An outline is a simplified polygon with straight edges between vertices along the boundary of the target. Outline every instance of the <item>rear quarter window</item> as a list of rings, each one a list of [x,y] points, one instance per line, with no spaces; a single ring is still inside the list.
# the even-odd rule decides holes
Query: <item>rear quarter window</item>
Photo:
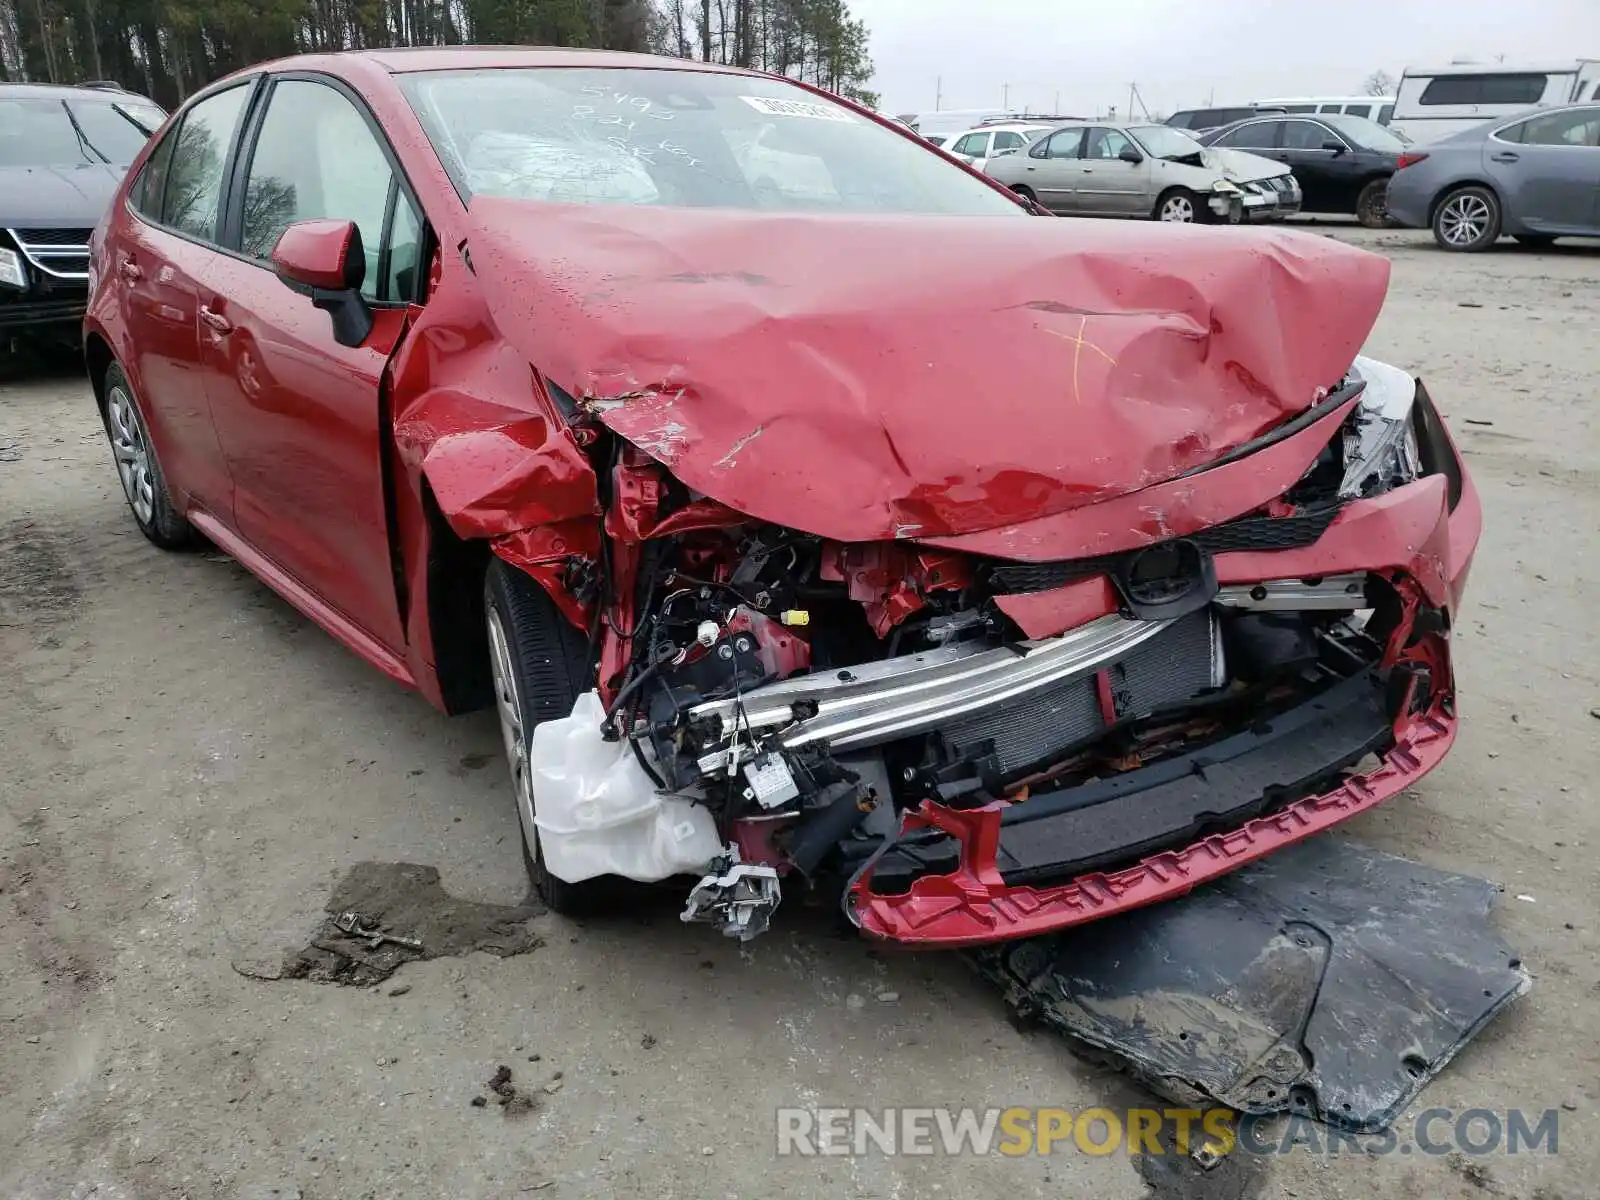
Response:
[[[1495,73],[1436,76],[1424,88],[1418,101],[1422,106],[1535,104],[1542,99],[1548,84],[1547,75],[1532,73],[1506,74]]]

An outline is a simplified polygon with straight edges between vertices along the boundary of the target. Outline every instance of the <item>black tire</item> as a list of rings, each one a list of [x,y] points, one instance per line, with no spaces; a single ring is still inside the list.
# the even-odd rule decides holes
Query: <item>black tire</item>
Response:
[[[1547,249],[1555,243],[1557,237],[1550,235],[1520,234],[1522,235],[1513,235],[1514,240],[1524,247],[1531,249]]]
[[[1209,211],[1195,192],[1183,187],[1174,187],[1167,190],[1159,196],[1152,211],[1152,220],[1176,223],[1207,223],[1209,219]],[[1171,205],[1174,213],[1181,211],[1181,202],[1187,202],[1189,215],[1186,219],[1175,215],[1165,215]]]
[[[1016,185],[1011,190],[1018,196],[1026,201],[1037,204],[1038,202],[1037,197],[1033,190],[1025,185]]]
[[[521,727],[524,762],[530,750],[533,731],[543,721],[569,716],[577,698],[590,684],[588,640],[565,619],[540,585],[498,558],[493,558],[484,578],[485,621],[489,624],[490,655],[496,654],[493,622],[497,620],[504,635]],[[546,869],[536,833],[532,847],[523,801],[517,761],[510,761],[525,867],[534,890],[549,908],[564,915],[584,915],[598,910],[615,898],[615,881],[606,877],[573,884],[555,877]],[[497,711],[503,699],[497,677],[495,687]],[[530,785],[527,800],[531,811],[533,802]]]
[[[1391,223],[1387,214],[1386,198],[1388,178],[1372,179],[1363,187],[1357,197],[1355,214],[1361,226],[1371,229],[1380,229],[1389,227]]]
[[[174,550],[192,547],[203,540],[173,505],[141,405],[119,364],[112,362],[106,369],[100,391],[100,411],[122,487],[131,512],[141,532],[159,548]]]
[[[1431,225],[1436,242],[1442,249],[1453,252],[1478,252],[1488,249],[1499,239],[1502,219],[1501,206],[1497,195],[1489,188],[1475,184],[1454,188],[1444,195],[1436,206]]]

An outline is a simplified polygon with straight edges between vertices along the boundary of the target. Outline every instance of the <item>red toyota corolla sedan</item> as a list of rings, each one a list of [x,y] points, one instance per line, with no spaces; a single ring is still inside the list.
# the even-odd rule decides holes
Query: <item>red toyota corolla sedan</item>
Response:
[[[568,912],[630,896],[623,882],[684,879],[685,915],[747,938],[766,928],[784,892],[831,896],[868,936],[921,945],[968,945],[1043,933],[1174,895],[1384,801],[1439,763],[1457,728],[1449,635],[1482,520],[1476,493],[1424,387],[1405,371],[1358,356],[1387,291],[1387,261],[1322,238],[1256,230],[1050,219],[877,115],[788,80],[677,60],[571,51],[449,48],[298,58],[250,69],[197,94],[149,143],[93,238],[86,354],[117,468],[138,527],[163,549],[208,538],[379,669],[450,713],[498,707],[531,877],[550,906]]]

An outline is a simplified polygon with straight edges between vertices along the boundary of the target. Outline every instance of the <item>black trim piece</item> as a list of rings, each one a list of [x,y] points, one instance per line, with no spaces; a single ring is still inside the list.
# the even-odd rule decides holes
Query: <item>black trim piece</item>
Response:
[[[229,160],[225,198],[226,202],[220,222],[221,229],[214,249],[225,252],[239,243],[242,233],[243,198],[246,193],[248,170],[252,162],[257,136],[267,108],[272,86],[271,77],[262,76],[262,82],[248,104],[241,121],[239,139]]]
[[[1185,539],[1209,555],[1236,552],[1289,550],[1313,545],[1329,528],[1341,508],[1336,504],[1305,509],[1286,517],[1248,516],[1199,531]],[[992,559],[987,571],[987,584],[995,595],[1009,595],[1051,590],[1078,579],[1100,574],[1113,574],[1132,556],[1154,547],[1142,548],[1126,552],[1083,559],[1031,563]]]
[[[1419,454],[1424,475],[1443,474],[1447,481],[1448,510],[1454,512],[1460,502],[1464,488],[1462,465],[1452,446],[1438,411],[1425,387],[1419,379],[1417,384],[1412,412],[1413,427],[1417,438]]]
[[[1369,719],[1373,736],[1390,733],[1383,687],[1375,668],[1369,668],[1337,683],[1306,702],[1190,754],[1167,759],[1139,769],[1036,798],[1006,810],[1001,817],[1002,826],[1022,825],[1122,799],[1192,776],[1205,781],[1207,770],[1289,742],[1291,751],[1303,752],[1305,734],[1331,718],[1352,712]],[[1343,765],[1341,759],[1320,763],[1318,771]]]
[[[398,190],[398,184],[392,174],[390,184],[387,191],[378,256],[377,270],[378,274],[377,292],[379,301],[394,299],[387,294],[389,290],[389,269],[391,256],[393,232]]]
[[[1213,830],[1227,828],[1335,784],[1343,772],[1368,754],[1386,749],[1393,737],[1382,675],[1371,666],[1294,707],[1204,747],[1138,769],[1033,798],[1003,810],[997,863],[1008,886],[1055,882],[1188,843]],[[884,855],[874,870],[872,890],[881,894],[900,894],[921,874],[952,872],[959,862],[959,842],[938,830],[905,835]]]
[[[1218,458],[1180,473],[1172,479],[1183,479],[1198,475],[1243,459],[1280,442],[1311,426],[1341,407],[1355,401],[1364,391],[1366,384],[1362,381],[1344,383],[1308,409],[1260,436],[1242,444]]]

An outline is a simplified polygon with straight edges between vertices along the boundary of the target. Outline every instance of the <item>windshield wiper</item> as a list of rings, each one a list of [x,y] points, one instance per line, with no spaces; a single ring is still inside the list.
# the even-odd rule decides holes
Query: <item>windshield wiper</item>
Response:
[[[153,125],[148,127],[122,106],[113,104],[111,108],[125,119],[143,134],[147,138],[153,135],[157,126]]]
[[[98,150],[89,140],[66,101],[62,101],[62,106],[73,128],[81,147],[85,152],[85,157],[92,162],[97,158],[104,163],[111,163],[110,158]]]

